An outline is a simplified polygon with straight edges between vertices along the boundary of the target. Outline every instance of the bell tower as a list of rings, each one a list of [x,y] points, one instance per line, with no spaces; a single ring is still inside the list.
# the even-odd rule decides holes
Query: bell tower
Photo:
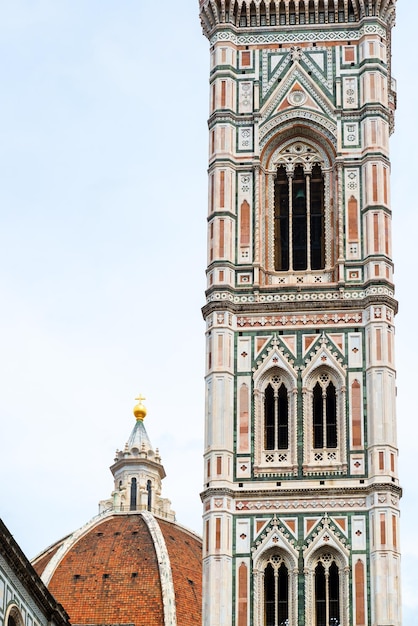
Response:
[[[207,338],[204,490],[202,494],[204,523],[204,626],[400,626],[399,480],[398,482],[395,401],[394,318],[398,306],[394,298],[391,232],[389,137],[392,131],[396,97],[391,71],[391,32],[395,19],[395,0],[200,0],[201,24],[210,47],[209,184],[207,298],[203,309]]]

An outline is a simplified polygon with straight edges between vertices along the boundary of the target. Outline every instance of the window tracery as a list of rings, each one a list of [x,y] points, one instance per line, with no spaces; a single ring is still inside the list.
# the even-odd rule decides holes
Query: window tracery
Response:
[[[312,408],[313,420],[313,445],[314,449],[318,449],[337,448],[337,426],[336,403],[336,392],[335,387],[327,373],[322,373],[313,390],[313,404]]]
[[[297,459],[296,450],[296,382],[281,369],[275,367],[265,372],[256,383],[255,393],[256,443],[255,441],[256,472],[278,473],[284,475],[295,471]]]
[[[312,147],[298,141],[282,150],[276,162],[277,171],[274,187],[274,267],[276,271],[301,271],[320,270],[325,268],[325,187],[322,158]]]
[[[340,600],[339,577],[338,568],[334,559],[331,554],[326,553],[319,559],[315,569],[315,626],[340,626]]]
[[[289,581],[288,570],[282,558],[277,554],[273,554],[269,558],[264,570],[264,604],[265,626],[287,626],[289,617]]]
[[[349,566],[346,558],[334,549],[325,549],[314,552],[307,560],[305,571],[305,586],[306,590],[305,601],[305,616],[306,622],[315,626],[348,626],[347,600],[349,595]]]
[[[273,376],[266,388],[264,394],[264,446],[266,450],[288,450],[289,438],[288,433],[289,429],[288,418],[288,395],[286,387],[281,381],[280,376]]]
[[[347,469],[345,403],[345,391],[344,380],[333,369],[326,367],[320,367],[310,373],[306,380],[303,391],[304,433],[304,471],[305,475],[329,473],[336,474],[346,473]]]
[[[297,587],[298,573],[297,562],[284,550],[275,547],[263,551],[256,559],[253,570],[254,582],[254,626],[296,626],[298,613],[297,606],[298,601],[297,594]]]

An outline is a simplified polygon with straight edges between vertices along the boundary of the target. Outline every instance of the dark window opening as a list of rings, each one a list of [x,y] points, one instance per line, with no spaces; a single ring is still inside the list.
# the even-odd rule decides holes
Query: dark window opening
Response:
[[[336,407],[336,391],[334,386],[331,382],[327,387],[326,396],[326,448],[337,448],[337,430]]]
[[[298,271],[323,269],[325,265],[324,208],[324,184],[322,172],[319,165],[314,166],[311,173],[305,173],[303,166],[298,164],[289,178],[284,166],[279,166],[275,183],[274,206],[274,237],[275,271],[284,271],[293,270]]]
[[[338,568],[334,560],[326,573],[324,565],[319,562],[315,570],[315,611],[316,619],[315,626],[339,626],[340,622],[340,608],[339,585],[339,575]]]
[[[288,179],[284,167],[280,167],[278,173],[275,184],[275,269],[285,271],[289,270],[289,198]]]
[[[283,384],[282,384],[278,392],[278,418],[277,422],[278,436],[278,449],[288,449],[288,403],[287,390]]]
[[[292,187],[293,231],[293,239],[292,243],[293,255],[293,268],[296,270],[303,270],[307,269],[307,209],[306,186],[305,177],[302,166],[297,166],[295,170]]]
[[[313,394],[313,427],[314,449],[323,448],[323,410],[322,389],[318,382],[314,387]]]
[[[147,510],[150,511],[151,511],[152,505],[152,487],[151,480],[147,480]]]
[[[264,405],[265,407],[265,450],[273,450],[274,448],[275,431],[274,416],[274,391],[271,385],[268,385],[265,391]]]
[[[134,476],[131,480],[130,499],[130,510],[132,511],[136,510],[137,506],[137,480]]]
[[[337,448],[338,441],[337,432],[337,412],[336,389],[333,383],[329,382],[325,390],[318,381],[313,390],[313,403],[312,407],[313,417],[313,445],[315,449],[328,448]]]
[[[283,450],[288,448],[289,442],[288,395],[286,387],[283,383],[276,392],[270,383],[265,390],[264,397],[264,445],[266,450]]]
[[[333,562],[330,567],[329,572],[329,610],[330,624],[334,624],[336,625],[340,623],[340,613],[339,590],[339,577],[338,568],[335,562]]]
[[[325,570],[323,564],[319,563],[316,568],[315,573],[315,597],[316,619],[316,626],[327,626],[326,621],[326,587]]]
[[[283,562],[278,568],[269,563],[264,570],[264,600],[265,626],[280,626],[286,623],[289,614],[288,595],[288,572],[286,567]]]

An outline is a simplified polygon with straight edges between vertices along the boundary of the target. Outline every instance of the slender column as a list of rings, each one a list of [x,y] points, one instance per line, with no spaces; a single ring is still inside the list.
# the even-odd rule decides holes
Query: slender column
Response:
[[[277,451],[278,449],[278,436],[279,424],[278,403],[278,389],[274,389],[274,450]]]
[[[342,580],[342,589],[340,592],[340,621],[342,625],[349,624],[349,615],[350,611],[349,598],[349,593],[350,567],[346,566],[343,571],[343,575],[341,576],[340,580]],[[341,582],[340,584],[340,590],[341,588]]]
[[[288,590],[288,606],[289,626],[297,626],[298,606],[298,592],[297,594],[298,586],[298,569],[297,567],[292,570],[290,578],[290,582]]]
[[[323,402],[322,413],[322,425],[323,429],[322,436],[322,447],[325,448],[327,447],[327,410],[326,399],[327,395],[326,393],[327,389],[326,388],[322,388],[322,398]]]
[[[264,602],[264,572],[257,569],[253,570],[254,588],[254,599],[258,604],[257,610],[255,613],[255,621],[254,626],[263,626]]]
[[[307,222],[306,226],[307,230],[306,245],[307,251],[306,249],[307,255],[307,271],[311,271],[311,229],[310,225],[311,207],[310,197],[311,185],[311,177],[310,173],[306,173],[306,216]]]
[[[279,574],[278,570],[275,566],[274,569],[274,626],[278,626],[278,619],[279,617],[278,612],[279,604],[278,600],[279,586],[278,584],[279,580]]]
[[[343,170],[342,165],[338,162],[337,169],[337,203],[338,225],[338,282],[344,282],[344,232],[343,209],[342,189],[343,183]]]
[[[329,567],[325,568],[325,605],[326,615],[325,624],[329,625],[329,573]]]
[[[275,225],[275,221],[278,217],[275,212],[275,183],[277,176],[277,169],[273,172],[267,172],[265,175],[265,200],[268,207],[267,218],[273,226],[272,231],[269,235],[267,247],[262,250],[261,246],[266,246],[265,242],[262,242],[262,233],[264,233],[265,240],[267,236],[267,230],[264,215],[264,223],[261,218],[262,212],[260,207],[259,216],[260,214],[260,232],[258,245],[260,246],[260,263],[264,258],[264,266],[270,270],[276,270],[276,244],[275,240],[276,236]]]
[[[289,271],[293,271],[293,172],[289,173],[288,171],[288,177],[289,199],[289,222],[288,226],[289,238],[288,244],[289,248]]]
[[[260,254],[260,212],[260,179],[262,175],[260,167],[256,165],[254,172],[254,184],[255,188],[254,199],[254,215],[256,218],[254,221],[254,243],[253,247],[254,251],[254,280],[255,284],[259,284],[260,280],[259,272],[261,255]],[[265,185],[263,190],[264,196],[264,203],[266,200],[266,189],[269,188]],[[274,223],[274,217],[271,223]],[[274,213],[274,206],[273,211]]]

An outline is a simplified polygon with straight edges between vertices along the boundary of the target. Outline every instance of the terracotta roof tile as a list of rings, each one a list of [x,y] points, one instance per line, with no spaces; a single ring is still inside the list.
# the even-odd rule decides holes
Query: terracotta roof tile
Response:
[[[75,542],[58,565],[48,586],[51,592],[67,611],[73,624],[133,624],[137,626],[162,626],[164,622],[162,596],[157,558],[152,538],[142,515],[135,514],[113,515],[93,526]],[[181,626],[201,626],[201,542],[197,537],[173,523],[158,520],[166,543],[170,559],[176,599],[177,623]],[[34,564],[39,574],[43,571],[55,551],[49,551],[37,558]]]

